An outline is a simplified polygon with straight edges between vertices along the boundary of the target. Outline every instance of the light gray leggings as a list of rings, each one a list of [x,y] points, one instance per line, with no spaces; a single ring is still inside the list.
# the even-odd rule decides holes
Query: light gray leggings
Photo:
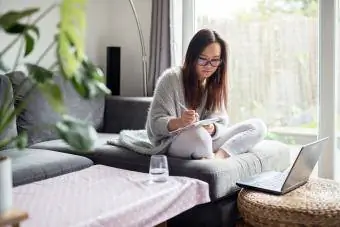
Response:
[[[266,126],[262,120],[258,119],[250,119],[236,124],[226,129],[217,139],[213,140],[207,130],[202,127],[193,128],[183,132],[178,135],[171,144],[168,151],[169,156],[171,156],[188,159],[214,158],[214,154],[218,149],[222,149],[228,152],[229,155],[234,155],[244,153],[246,152],[265,137],[267,130]]]

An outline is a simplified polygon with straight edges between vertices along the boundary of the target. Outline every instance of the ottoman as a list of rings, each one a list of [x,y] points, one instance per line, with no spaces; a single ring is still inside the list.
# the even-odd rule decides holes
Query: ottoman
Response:
[[[241,190],[238,196],[238,209],[244,221],[245,226],[274,226],[287,226],[291,227],[312,226],[324,226],[331,227],[340,226],[340,183],[335,181],[318,178],[319,179],[310,179],[308,183],[284,195],[278,196],[260,192],[244,189]]]

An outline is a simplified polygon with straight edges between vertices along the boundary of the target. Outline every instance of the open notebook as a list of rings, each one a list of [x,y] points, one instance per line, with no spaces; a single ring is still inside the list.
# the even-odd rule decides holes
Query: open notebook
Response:
[[[183,131],[187,130],[191,128],[202,126],[208,125],[214,123],[221,121],[222,119],[218,117],[214,117],[216,118],[212,118],[198,121],[185,127],[181,128],[178,129],[170,132],[170,134],[176,134]]]

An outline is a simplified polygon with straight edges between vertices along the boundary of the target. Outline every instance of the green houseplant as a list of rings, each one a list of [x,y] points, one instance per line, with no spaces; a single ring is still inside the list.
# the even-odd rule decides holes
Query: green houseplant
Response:
[[[5,47],[0,46],[0,74],[16,71],[19,60],[23,61],[27,72],[27,75],[19,86],[30,80],[31,87],[26,91],[23,99],[12,108],[16,98],[10,98],[10,89],[1,92],[5,94],[0,103],[0,136],[4,134],[6,130],[12,122],[16,120],[16,116],[22,112],[32,91],[37,88],[44,96],[54,110],[62,115],[62,120],[53,126],[63,140],[76,150],[85,151],[89,151],[93,149],[94,142],[96,139],[96,130],[91,126],[84,122],[66,115],[65,114],[63,95],[60,88],[53,80],[54,74],[52,72],[58,70],[66,81],[70,82],[77,93],[85,99],[91,99],[101,95],[110,94],[109,90],[105,85],[103,72],[87,59],[84,49],[84,45],[86,22],[85,8],[86,6],[86,0],[63,0],[58,3],[53,4],[41,13],[39,8],[29,8],[21,10],[10,11],[0,15],[0,28],[4,33],[14,37],[12,41]],[[17,148],[21,149],[27,147],[27,136],[24,132],[20,134],[9,138],[0,137],[0,167],[1,172],[0,179],[0,213],[6,211],[11,205],[11,192],[12,184],[11,167],[7,159],[1,152],[8,144],[15,144]],[[57,33],[53,41],[46,48],[36,62],[29,62],[25,61],[34,49],[39,39],[40,32],[37,23],[53,10],[59,10],[60,14],[60,21],[57,27]],[[19,49],[13,68],[9,68],[4,61],[6,53],[14,47],[19,41],[24,44]],[[55,50],[56,60],[51,66],[47,68],[40,65],[40,61],[52,50]],[[35,15],[36,19],[30,20]]]
[[[104,76],[101,70],[89,61],[88,61],[84,52],[84,36],[86,25],[86,17],[85,12],[86,0],[64,0],[59,3],[53,4],[38,16],[35,20],[30,23],[21,22],[33,15],[39,13],[40,8],[31,8],[18,11],[10,11],[0,16],[0,27],[4,32],[16,36],[11,43],[10,43],[0,51],[0,71],[15,71],[17,64],[10,70],[5,65],[3,59],[5,55],[20,39],[24,39],[24,48],[20,49],[17,58],[20,58],[22,50],[24,59],[30,55],[39,39],[39,28],[35,25],[46,16],[50,11],[59,9],[60,15],[60,21],[57,27],[57,33],[54,40],[46,48],[36,62],[24,63],[28,73],[26,80],[30,80],[32,86],[26,93],[24,100],[16,106],[14,110],[9,109],[10,104],[13,104],[14,100],[7,100],[0,108],[0,135],[22,110],[25,105],[30,94],[30,90],[39,89],[44,95],[53,109],[61,114],[64,112],[63,97],[60,88],[53,81],[53,75],[52,70],[56,70],[60,71],[65,80],[70,81],[76,91],[85,99],[90,99],[103,94],[109,94],[110,92],[104,83]],[[93,144],[93,137],[95,137],[94,129],[85,123],[65,115],[63,119],[64,120],[55,125],[60,137],[76,149],[84,151],[91,149]],[[25,147],[26,134],[21,134],[14,138],[10,138],[0,141],[0,150],[8,144],[14,142],[20,148]],[[56,62],[47,69],[38,64],[55,45],[56,55]]]

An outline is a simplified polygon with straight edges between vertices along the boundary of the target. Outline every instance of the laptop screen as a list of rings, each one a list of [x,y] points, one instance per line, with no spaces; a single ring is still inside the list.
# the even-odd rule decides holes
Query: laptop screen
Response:
[[[328,138],[323,138],[325,139],[322,139],[306,145],[302,147],[297,157],[283,186],[283,190],[285,190],[297,184],[303,183],[307,182],[317,162],[318,161],[325,144]]]

